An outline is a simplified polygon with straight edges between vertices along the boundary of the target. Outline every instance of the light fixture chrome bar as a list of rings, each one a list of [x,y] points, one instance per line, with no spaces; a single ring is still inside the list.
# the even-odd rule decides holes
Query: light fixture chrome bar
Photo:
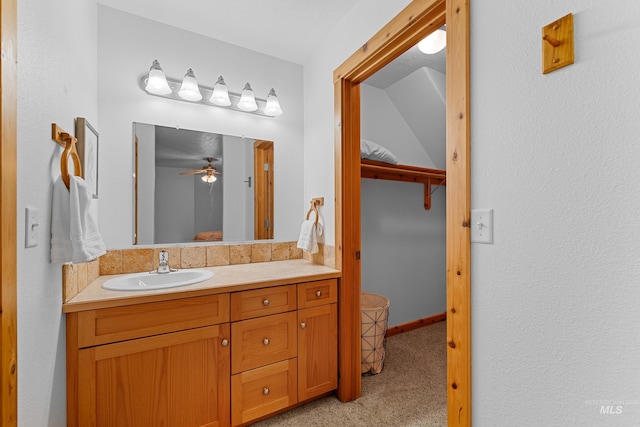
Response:
[[[196,104],[202,104],[213,107],[233,110],[245,113],[254,114],[267,117],[276,117],[273,115],[269,115],[264,112],[266,104],[266,100],[261,98],[256,97],[255,99],[258,106],[257,110],[251,112],[242,110],[237,106],[241,94],[229,91],[229,97],[231,101],[231,105],[227,106],[221,106],[211,103],[209,100],[213,91],[213,88],[201,85],[198,86],[202,94],[202,99],[198,101],[189,101],[182,98],[178,95],[182,82],[183,81],[167,78],[167,81],[171,89],[171,93],[164,95],[156,94],[146,91],[145,89],[149,75],[145,74],[139,78],[139,86],[143,91],[149,95],[155,96]]]

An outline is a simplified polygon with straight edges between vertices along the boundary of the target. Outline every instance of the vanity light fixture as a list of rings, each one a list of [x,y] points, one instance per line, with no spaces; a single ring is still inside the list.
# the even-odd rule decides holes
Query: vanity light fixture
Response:
[[[277,116],[282,114],[282,110],[280,106],[279,101],[274,89],[272,87],[267,98],[265,109],[265,114],[270,115]]]
[[[154,60],[152,65],[150,68],[148,79],[145,88],[146,91],[157,95],[166,95],[171,93],[172,91],[167,81],[165,74],[157,60]]]
[[[257,110],[258,107],[255,98],[253,91],[248,81],[245,85],[238,103],[238,108],[244,111],[251,112]]]
[[[189,101],[199,101],[202,99],[202,95],[199,89],[198,84],[192,69],[190,67],[184,76],[182,84],[180,89],[178,95],[182,98]]]
[[[158,61],[154,60],[149,73],[140,77],[139,86],[148,94],[176,100],[186,101],[251,113],[264,116],[275,117],[283,113],[279,100],[274,89],[270,90],[266,99],[256,98],[250,84],[246,83],[241,94],[229,91],[223,77],[219,77],[213,88],[199,85],[192,69],[188,69],[182,81],[167,78]]]
[[[209,100],[212,103],[219,106],[227,106],[231,105],[231,103],[227,87],[222,76],[219,76],[217,81],[212,92],[212,94]]]
[[[446,31],[442,29],[437,29],[429,35],[424,39],[418,43],[418,49],[422,52],[426,54],[434,54],[442,50],[446,45]]]

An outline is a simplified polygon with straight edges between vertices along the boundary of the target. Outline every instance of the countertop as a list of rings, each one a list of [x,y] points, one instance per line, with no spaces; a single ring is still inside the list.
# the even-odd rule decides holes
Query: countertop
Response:
[[[104,282],[119,275],[100,276],[77,295],[63,305],[62,310],[66,313],[103,308],[116,307],[142,303],[159,301],[229,292],[280,285],[291,284],[307,281],[320,280],[340,277],[340,271],[302,259],[210,267],[202,268],[211,271],[215,274],[211,279],[192,285],[166,289],[141,291],[118,291],[106,290],[101,287]]]

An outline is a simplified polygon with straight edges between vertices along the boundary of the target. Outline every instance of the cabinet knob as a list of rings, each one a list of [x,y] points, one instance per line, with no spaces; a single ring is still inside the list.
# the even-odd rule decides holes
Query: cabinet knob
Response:
[[[263,344],[266,346],[270,344],[270,340],[267,338],[266,338],[263,340]]]
[[[322,295],[322,291],[321,290],[317,290],[319,291],[316,291],[316,296],[319,297]]]
[[[224,347],[228,346],[229,342],[227,339],[223,339],[221,342],[221,345]]]
[[[269,388],[265,387],[263,390],[263,395],[265,395],[265,396],[270,394],[270,392]]]
[[[263,301],[263,305],[266,306],[268,306],[270,303],[269,299],[264,299]]]
[[[305,322],[301,322],[300,325],[300,326],[302,329],[306,329],[306,325],[307,326]]]

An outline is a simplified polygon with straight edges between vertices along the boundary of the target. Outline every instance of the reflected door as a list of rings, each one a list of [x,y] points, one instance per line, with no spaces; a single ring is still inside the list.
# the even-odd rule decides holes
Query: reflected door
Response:
[[[256,140],[254,144],[254,175],[255,179],[254,198],[254,239],[273,239],[273,156],[274,154],[272,141]]]

